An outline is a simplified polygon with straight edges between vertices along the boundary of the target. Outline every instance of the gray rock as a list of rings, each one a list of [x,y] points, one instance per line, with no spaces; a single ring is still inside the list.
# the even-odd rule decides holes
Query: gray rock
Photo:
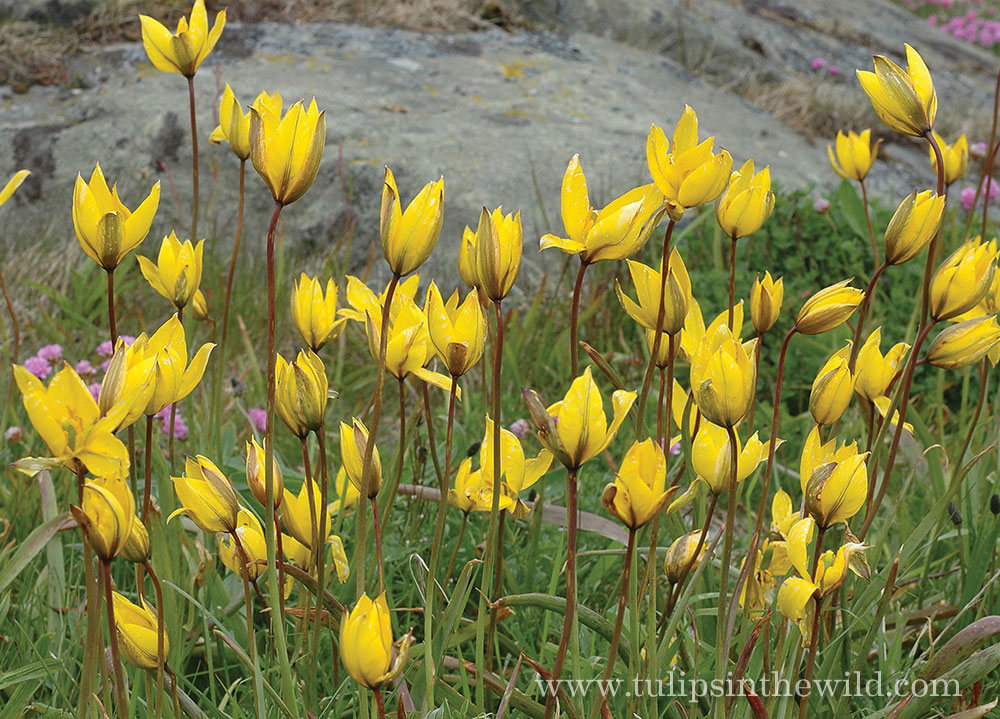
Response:
[[[76,21],[90,13],[96,5],[96,0],[0,0],[0,18],[7,18],[65,27],[70,26]]]

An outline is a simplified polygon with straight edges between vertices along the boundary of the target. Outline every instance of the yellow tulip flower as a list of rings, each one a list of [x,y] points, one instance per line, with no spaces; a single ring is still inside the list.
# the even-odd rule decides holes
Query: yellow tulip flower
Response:
[[[817,588],[809,579],[793,576],[785,579],[778,592],[777,601],[777,607],[780,613],[798,626],[801,634],[803,646],[807,646],[811,635],[813,623],[815,619],[815,602],[813,601]]]
[[[613,419],[609,427],[600,391],[592,376],[592,369],[588,366],[582,375],[575,379],[563,399],[545,408],[538,395],[530,390],[523,390],[533,422],[538,430],[541,441],[568,469],[575,470],[605,450],[614,438],[636,398],[636,392],[621,390],[615,391],[612,396]]]
[[[402,276],[409,275],[422,265],[430,255],[438,239],[443,222],[443,203],[444,181],[442,176],[438,181],[425,184],[403,212],[397,187],[392,171],[386,165],[380,216],[380,230],[383,255],[395,275]]]
[[[112,596],[117,634],[122,655],[128,662],[141,669],[152,670],[157,668],[161,663],[158,653],[158,619],[152,607],[143,600],[141,606],[134,604],[118,592],[113,592]],[[169,635],[164,631],[164,645],[163,662],[169,652]]]
[[[864,291],[848,286],[851,280],[849,278],[821,290],[813,295],[804,303],[797,316],[795,327],[797,331],[803,334],[819,334],[833,329],[844,323],[851,315],[864,297]]]
[[[154,357],[156,361],[155,378],[155,388],[145,409],[145,414],[154,415],[168,406],[185,398],[199,383],[203,377],[210,354],[215,347],[215,343],[207,343],[201,346],[188,364],[187,348],[184,328],[176,313],[150,337],[146,337],[145,333],[141,334],[132,345],[133,351],[140,357]]]
[[[206,321],[210,320],[209,310],[206,298],[200,289],[197,289],[191,301],[192,309],[192,313],[196,321]]]
[[[325,145],[326,131],[325,111],[319,111],[314,98],[307,108],[301,100],[293,104],[283,116],[274,110],[274,104],[267,99],[259,97],[250,108],[250,155],[254,168],[267,185],[275,202],[282,205],[287,205],[299,199],[309,188],[315,180]]]
[[[171,477],[178,499],[182,506],[171,514],[167,521],[178,515],[187,514],[201,530],[207,532],[234,532],[238,525],[238,514],[240,507],[237,496],[229,480],[210,459],[199,454],[196,458],[186,457],[184,476]]]
[[[138,564],[145,562],[149,557],[151,549],[148,533],[141,521],[136,519],[132,521],[129,535],[124,546],[121,551],[121,556],[128,561]]]
[[[673,583],[678,581],[690,563],[690,572],[695,571],[703,558],[707,548],[706,543],[701,541],[702,532],[700,530],[682,535],[673,541],[667,551],[664,558],[664,570],[669,582]],[[701,544],[697,557],[695,557],[695,551],[698,547]]]
[[[248,159],[251,151],[249,134],[250,128],[250,113],[248,109],[245,113],[243,107],[227,83],[220,101],[219,112],[219,124],[211,133],[209,139],[212,144],[228,143],[233,153],[242,161]],[[265,91],[260,93],[255,100],[255,104],[268,107],[272,113],[280,116],[283,102],[279,93],[269,94]]]
[[[663,130],[656,125],[652,126],[647,137],[646,152],[647,164],[655,185],[674,209],[667,208],[674,220],[679,219],[676,211],[694,207],[713,201],[722,193],[728,183],[732,167],[732,158],[726,150],[713,153],[714,138],[710,137],[699,143],[698,138],[698,117],[692,108],[687,105],[674,131],[672,150]]]
[[[697,477],[703,481],[713,494],[722,495],[729,491],[732,481],[732,451],[727,430],[720,426],[703,420],[692,442],[692,467]],[[752,474],[767,455],[767,443],[760,442],[756,431],[742,447],[737,433],[737,463],[736,482],[741,482]]]
[[[189,239],[181,243],[173,231],[163,239],[156,264],[142,255],[137,258],[143,275],[155,291],[172,303],[180,311],[191,301],[200,284],[202,272],[204,240],[200,240],[195,247]]]
[[[615,279],[615,290],[619,300],[628,315],[647,330],[656,330],[659,313],[661,282],[662,277],[660,272],[637,261],[627,260],[629,271],[635,287],[638,304],[630,299]],[[667,335],[677,334],[683,328],[692,296],[690,280],[686,268],[680,255],[674,247],[668,261],[668,274],[665,287],[663,320],[659,329]]]
[[[256,580],[266,569],[266,565],[257,563],[260,560],[266,560],[266,543],[263,529],[257,517],[246,508],[241,507],[238,513],[236,529],[230,534],[218,537],[218,553],[223,565],[240,577],[244,576],[244,566],[248,569],[247,578],[251,581]]]
[[[689,363],[697,352],[704,338],[708,337],[715,341],[720,341],[729,333],[728,310],[721,311],[706,328],[700,306],[696,300],[691,298],[688,304],[688,311],[684,321],[684,326],[680,334],[680,356]],[[744,318],[744,304],[741,299],[734,307],[732,334],[739,338],[742,333]]]
[[[880,350],[881,334],[881,327],[877,327],[869,336],[858,352],[855,368],[856,374],[855,391],[865,399],[872,401],[887,394],[891,383],[911,347],[905,342],[897,343],[883,356]]]
[[[427,324],[427,316],[410,298],[398,297],[399,308],[397,313],[391,320],[388,332],[385,360],[385,367],[392,375],[401,380],[412,374],[427,383],[446,390],[450,390],[451,382],[450,378],[424,367],[435,357]],[[369,314],[366,323],[366,330],[371,354],[374,360],[379,357],[381,325]],[[394,299],[393,306],[398,303]]]
[[[476,256],[476,274],[480,287],[488,299],[500,302],[511,290],[519,274],[523,245],[523,233],[520,212],[504,215],[501,207],[497,207],[491,214],[484,206],[481,214],[475,240]]]
[[[774,195],[771,189],[769,166],[755,174],[753,158],[749,158],[739,171],[731,173],[727,187],[716,204],[716,218],[723,230],[733,241],[756,232],[771,215],[774,205]]]
[[[359,279],[351,275],[347,275],[346,297],[349,307],[342,308],[337,312],[341,317],[364,324],[368,321],[366,316],[370,315],[376,326],[381,327],[382,312],[387,294],[387,286],[378,296]],[[400,298],[414,299],[419,286],[419,275],[414,274],[404,279],[397,284],[390,313],[390,322],[397,316],[402,306]]]
[[[161,183],[156,182],[148,195],[134,211],[130,211],[119,198],[116,184],[109,190],[99,163],[95,167],[89,182],[85,182],[79,174],[74,187],[72,212],[76,237],[85,253],[107,272],[113,271],[130,251],[135,249],[145,238],[149,231],[158,206]]]
[[[359,492],[368,498],[374,498],[378,493],[382,483],[382,470],[379,452],[377,445],[373,448],[371,472],[366,481],[363,471],[364,467],[363,461],[369,436],[368,429],[360,419],[354,418],[351,425],[340,422],[340,440],[341,458],[348,477]]]
[[[265,469],[266,455],[264,447],[257,442],[255,438],[251,438],[246,444],[246,474],[247,482],[251,492],[260,504],[266,506],[267,501],[266,496]],[[277,453],[272,455],[273,499],[273,507],[277,508],[282,502],[284,484],[282,471],[278,462]]]
[[[967,241],[941,263],[932,278],[930,288],[930,316],[938,321],[954,318],[976,307],[983,299],[991,287],[996,269],[997,255],[995,242],[984,243],[978,236]]]
[[[997,351],[1000,346],[1000,328],[995,313],[963,321],[947,328],[935,337],[927,351],[927,360],[934,366],[951,369],[960,369],[974,365],[985,356],[989,355],[994,367],[997,362]]]
[[[337,318],[337,306],[338,288],[331,278],[326,285],[325,295],[321,284],[318,279],[309,277],[304,272],[294,284],[291,294],[290,312],[293,323],[306,344],[314,352],[318,352],[324,345],[340,336],[347,321],[345,317]]]
[[[340,649],[342,662],[349,675],[361,686],[375,690],[392,681],[401,674],[406,661],[411,638],[408,634],[399,642],[397,655],[394,659],[390,616],[384,592],[373,601],[365,593],[360,597],[353,610],[346,610],[340,626]]]
[[[751,320],[756,332],[762,334],[768,332],[773,326],[779,316],[783,300],[783,278],[774,281],[767,270],[762,281],[758,275],[751,290],[750,297]]]
[[[115,431],[130,426],[142,416],[156,388],[156,358],[147,356],[133,347],[126,345],[120,337],[101,383],[98,399],[98,406],[102,416],[114,416],[120,419]]]
[[[748,574],[740,593],[739,604],[741,608],[745,608],[756,614],[769,606],[775,583],[774,576],[770,569],[770,565],[766,570],[763,566],[764,551],[768,545],[767,539],[761,549],[757,550],[754,557],[753,569]],[[745,557],[741,564],[741,573],[747,560]]]
[[[661,332],[660,342],[654,362],[657,368],[664,369],[668,367],[670,359],[670,350],[669,335]],[[652,354],[654,349],[656,334],[653,330],[646,330],[645,334],[647,350]],[[679,355],[680,349],[680,343],[675,341],[673,356],[675,358]]]
[[[872,402],[875,408],[882,420],[886,419],[891,403],[891,399],[887,396],[882,396],[874,399]],[[893,411],[890,423],[893,428],[897,427],[899,418],[899,410]],[[913,427],[911,423],[905,421],[903,429],[912,436],[913,432]]]
[[[868,452],[858,454],[857,443],[837,445],[836,437],[823,444],[820,438],[820,431],[817,425],[809,434],[803,448],[800,464],[800,481],[805,503],[806,512],[814,518],[819,525],[828,528],[839,522],[845,522],[856,514],[864,505],[867,496],[868,482],[866,461]]]
[[[933,136],[937,142],[942,155],[944,166],[944,181],[947,186],[959,180],[964,176],[968,167],[969,151],[966,137],[963,133],[951,146],[937,132],[933,132]],[[937,158],[932,147],[928,147],[932,169],[937,173]]]
[[[18,460],[14,466],[23,472],[32,476],[40,471],[63,466],[75,472],[84,469],[95,475],[114,478],[126,477],[129,467],[129,454],[124,444],[114,435],[127,409],[124,404],[113,413],[102,417],[98,405],[77,373],[68,365],[57,371],[47,387],[29,371],[20,365],[14,365],[13,370],[15,381],[22,395],[22,401],[32,424],[46,445],[50,454],[48,458],[29,457]]]
[[[607,484],[602,494],[602,500],[606,508],[626,526],[634,530],[644,526],[659,514],[679,487],[667,487],[666,462],[663,450],[652,438],[641,442],[635,441],[627,452],[616,474],[614,482]]]
[[[6,203],[27,177],[31,174],[29,170],[23,169],[14,173],[0,191],[0,206]]]
[[[152,64],[161,72],[180,74],[189,78],[194,76],[200,66],[217,44],[226,22],[226,9],[218,13],[210,30],[204,0],[195,0],[189,18],[181,17],[178,22],[176,32],[172,33],[160,22],[149,16],[140,14],[141,29],[143,45]]]
[[[476,511],[490,511],[493,505],[481,503],[482,491],[487,488],[481,470],[472,471],[472,459],[468,457],[461,462],[455,475],[454,488],[450,489],[448,495],[448,500],[450,504],[465,513]]]
[[[945,198],[929,191],[915,192],[905,198],[892,217],[884,235],[884,245],[886,262],[891,265],[901,264],[919,255],[938,233],[944,215]]]
[[[321,513],[324,509],[327,513],[326,522],[327,536],[320,538],[320,545],[325,545],[332,533],[332,513],[329,507],[324,506],[319,484],[310,479],[305,479],[297,496],[287,489],[283,489],[283,499],[281,509],[281,516],[283,528],[299,542],[309,548],[313,548],[313,516],[315,516],[317,532],[320,526],[322,517]]]
[[[908,67],[905,71],[887,57],[880,55],[873,56],[874,72],[858,70],[856,74],[862,88],[868,96],[876,113],[887,126],[899,133],[920,137],[930,132],[935,120],[937,105],[937,97],[932,78],[926,65],[917,51],[905,44]]]
[[[321,359],[311,350],[301,350],[293,363],[289,363],[279,353],[276,358],[275,378],[276,382],[276,407],[278,414],[292,432],[301,439],[305,437],[311,432],[318,432],[323,428],[329,391],[328,381],[325,368]]]
[[[360,498],[360,493],[354,483],[349,480],[345,466],[341,465],[336,476],[333,489],[336,498],[329,506],[331,513],[335,514],[355,506]]]
[[[818,425],[828,425],[836,422],[847,408],[855,388],[856,377],[849,368],[849,362],[851,350],[851,342],[844,346],[827,360],[812,383],[809,406],[814,420]]]
[[[519,498],[520,493],[534,485],[549,469],[553,457],[550,451],[543,448],[535,458],[526,458],[520,442],[514,434],[505,428],[501,428],[501,466],[499,510],[508,511],[517,518],[523,518],[530,510]],[[493,469],[494,423],[487,415],[484,437],[481,443],[479,456],[480,464],[479,476],[470,481],[466,480],[466,497],[477,503],[486,511],[492,509],[494,480]],[[478,493],[472,493],[472,485],[478,485]]]
[[[754,360],[757,338],[742,344],[726,325],[714,335],[705,335],[691,361],[691,384],[695,400],[701,412],[709,421],[724,427],[735,427],[747,414],[754,399],[756,384],[756,372]]]
[[[99,558],[109,561],[120,554],[125,547],[131,533],[133,521],[136,521],[134,499],[125,479],[103,477],[85,481],[83,488],[82,504],[80,508],[74,508],[73,513],[84,529],[86,540]]]
[[[871,145],[871,129],[866,129],[859,134],[851,130],[845,135],[842,131],[838,131],[835,142],[835,147],[828,145],[828,156],[832,169],[840,176],[845,179],[863,181],[874,163],[881,143],[881,138]]]
[[[470,291],[460,305],[457,290],[445,303],[436,284],[432,282],[428,288],[427,295],[426,317],[431,343],[452,376],[462,376],[479,362],[484,352],[487,332],[486,319],[475,291]]]
[[[643,247],[663,214],[663,197],[653,184],[638,187],[619,197],[600,210],[591,207],[584,173],[580,165],[578,155],[574,155],[568,165],[562,182],[561,209],[566,238],[551,234],[544,235],[540,240],[540,250],[554,247],[570,255],[578,255],[583,263],[589,264],[602,260],[620,260],[632,256]]]
[[[464,284],[470,289],[474,289],[479,285],[476,263],[476,234],[470,227],[466,226],[463,231],[458,256],[458,267],[460,276]]]

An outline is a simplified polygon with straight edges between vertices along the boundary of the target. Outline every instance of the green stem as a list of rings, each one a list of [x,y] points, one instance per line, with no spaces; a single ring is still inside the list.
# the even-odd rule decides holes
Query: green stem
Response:
[[[199,179],[198,156],[198,137],[195,106],[194,75],[187,77],[188,83],[190,119],[192,142],[192,209],[190,238],[192,242],[197,242],[197,232],[199,205]]]
[[[151,493],[152,469],[152,442],[153,416],[146,414],[145,442],[144,469],[144,481],[143,504],[141,520],[144,526],[149,530],[149,515],[152,506]]]
[[[928,247],[922,286],[922,292],[920,324],[924,325],[927,321],[929,312],[930,286],[934,267],[938,237],[940,233],[940,225]],[[944,196],[944,161],[939,145],[932,132],[928,131],[925,136],[936,158],[937,170],[937,195]],[[984,202],[984,207],[989,203]]]
[[[107,298],[110,336],[111,340],[112,351],[114,351],[118,336],[116,326],[115,296],[114,279],[114,270],[106,270],[107,282]]]
[[[377,499],[376,497],[372,497],[371,502],[373,521],[373,530],[375,543],[379,593],[385,592],[384,569],[384,563],[382,547],[382,538]]]
[[[814,599],[815,603],[815,612],[811,630],[806,666],[803,678],[805,691],[801,697],[799,705],[799,719],[806,719],[817,650],[819,628],[821,621],[821,614],[823,598],[817,594]],[[819,526],[818,530],[812,566],[812,572],[815,576],[822,550],[825,528]]]
[[[859,182],[861,190],[865,217],[873,254],[873,266],[879,266],[879,253],[878,246],[871,219],[869,203],[866,186],[864,180],[860,178]]]
[[[317,572],[322,561],[320,557],[320,538],[318,517],[320,510],[316,505],[313,489],[314,483],[308,444],[308,432],[300,441],[304,473],[303,481],[309,506],[310,520],[310,534],[311,540],[309,549],[312,556],[312,565]],[[314,713],[318,713],[319,692],[316,682],[316,674],[318,662],[320,613],[318,603],[313,618],[312,630],[310,637],[309,649],[311,657],[307,670],[306,693],[308,703],[312,706]],[[303,622],[307,622],[307,616],[303,615]],[[306,606],[308,610],[308,596]]]
[[[83,665],[81,672],[78,719],[88,719],[92,693],[92,685],[98,657],[99,596],[92,549],[84,537],[83,546],[83,558],[85,574],[86,604],[86,622]],[[77,475],[78,500],[81,507],[83,503],[83,489],[86,472],[84,465],[78,463],[76,474]]]
[[[570,341],[571,381],[577,377],[578,373],[578,327],[579,307],[583,281],[586,270],[589,264],[581,259],[580,266],[575,283],[572,297],[570,327]]]
[[[116,701],[118,705],[118,711],[120,719],[128,719],[129,715],[128,701],[126,696],[124,674],[120,655],[117,629],[115,618],[112,590],[112,583],[109,560],[103,560],[101,563],[103,579],[105,590],[105,598],[112,662],[115,680],[116,696]]]
[[[552,671],[552,679],[557,682],[561,677],[575,618],[577,597],[576,584],[576,554],[578,511],[577,506],[577,478],[578,468],[568,469],[567,478],[567,543],[566,566],[566,606],[560,641]],[[545,719],[550,719],[554,708],[555,693],[550,693],[547,698],[545,710]],[[637,633],[632,646],[638,647]]]
[[[739,457],[737,431],[732,427],[726,427],[730,448],[730,456],[731,468],[725,530],[721,560],[718,618],[716,629],[716,647],[715,680],[720,681],[725,678],[728,662],[728,654],[725,650],[726,644],[725,639],[728,589],[736,504],[738,463]],[[725,701],[720,701],[717,705],[720,719],[724,716]]]
[[[180,400],[175,398],[170,405],[168,432],[168,443],[169,463],[171,475],[173,475],[175,471],[174,443],[176,412]],[[184,307],[179,307],[177,314],[178,319],[183,329],[183,323]]]
[[[255,708],[258,719],[264,719],[263,692],[263,685],[262,674],[258,663],[253,618],[253,611],[250,590],[250,558],[236,531],[232,531],[230,534],[239,552],[243,566],[243,570],[240,574],[243,582],[247,630],[248,654],[253,670],[253,692]]]
[[[149,562],[145,561],[142,566],[152,581],[156,598],[157,634],[157,658],[158,662],[156,674],[156,695],[154,717],[160,719],[162,706],[162,698],[164,683],[164,667],[166,662],[165,647],[165,628],[163,618],[164,605],[161,586],[158,578]]]

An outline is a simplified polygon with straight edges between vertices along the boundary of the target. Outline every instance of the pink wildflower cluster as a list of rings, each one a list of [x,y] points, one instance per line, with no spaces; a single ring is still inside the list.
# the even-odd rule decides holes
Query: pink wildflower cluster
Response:
[[[978,193],[980,200],[984,198],[986,202],[992,202],[1000,193],[1000,188],[994,178],[985,178]],[[976,204],[977,188],[973,186],[969,186],[962,189],[960,196],[960,202],[964,211],[968,212],[972,210]]]
[[[830,76],[834,77],[840,74],[840,69],[838,65],[829,63],[824,59],[820,57],[815,57],[811,63],[811,68],[815,71],[826,71]]]
[[[978,44],[988,49],[992,49],[1000,43],[1000,20],[995,3],[986,3],[982,0],[902,0],[905,7],[926,18],[928,24],[966,42]]]

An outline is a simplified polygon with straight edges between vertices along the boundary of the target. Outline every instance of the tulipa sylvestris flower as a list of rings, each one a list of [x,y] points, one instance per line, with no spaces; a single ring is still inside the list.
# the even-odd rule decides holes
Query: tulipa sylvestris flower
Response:
[[[97,401],[101,417],[115,416],[119,421],[115,431],[130,426],[141,417],[155,390],[156,374],[156,358],[143,355],[119,340],[102,381]]]
[[[242,161],[250,158],[250,110],[244,112],[243,107],[227,83],[220,101],[219,112],[219,124],[211,133],[209,139],[212,144],[227,143],[236,157]],[[283,102],[279,93],[269,94],[265,91],[260,93],[253,104],[268,108],[272,114],[280,115]]]
[[[73,509],[73,513],[83,528],[88,543],[100,559],[109,561],[120,554],[128,541],[135,518],[135,507],[134,500],[125,478],[107,478],[103,477],[85,481],[83,488],[83,499],[81,507]]]
[[[458,267],[460,276],[464,284],[470,289],[475,289],[479,283],[476,264],[477,260],[476,247],[476,234],[470,227],[466,226],[463,231],[458,256]]]
[[[435,350],[452,376],[457,377],[463,375],[479,362],[484,352],[487,331],[485,316],[476,292],[470,291],[460,305],[458,291],[454,292],[448,300],[444,301],[436,284],[432,281],[427,291],[426,315],[429,337]]]
[[[917,51],[905,44],[908,67],[905,71],[890,59],[881,55],[873,56],[874,72],[858,70],[856,74],[863,89],[868,96],[876,113],[887,126],[899,133],[920,137],[930,132],[936,116],[937,98],[932,78],[925,63]]]
[[[325,111],[319,111],[314,98],[307,108],[301,100],[293,104],[282,117],[269,99],[259,97],[250,108],[250,157],[257,172],[269,188],[276,204],[287,205],[299,199],[311,186],[317,174],[325,143],[326,133]]]
[[[403,212],[394,176],[386,165],[380,216],[380,230],[383,255],[395,275],[405,276],[415,271],[426,261],[437,242],[443,222],[443,203],[444,181],[442,176],[438,181],[425,184]]]
[[[346,610],[340,626],[340,649],[343,665],[351,677],[361,686],[374,690],[380,688],[400,675],[406,662],[409,647],[412,640],[409,634],[399,641],[397,657],[393,658],[393,644],[389,612],[384,591],[373,601],[365,593],[360,597],[353,610]]]
[[[107,272],[113,271],[127,255],[144,240],[149,231],[158,206],[160,190],[159,181],[154,184],[149,194],[134,211],[130,211],[119,198],[116,184],[109,190],[99,163],[97,163],[88,183],[79,174],[75,183],[73,197],[73,219],[75,234],[84,252]]]
[[[989,355],[991,362],[995,366],[1000,358],[1000,328],[995,313],[963,321],[949,327],[937,335],[928,349],[927,360],[934,366],[951,369],[960,369],[974,365],[985,356]]]
[[[530,509],[519,499],[520,493],[534,485],[549,469],[553,457],[550,451],[543,448],[535,458],[526,458],[520,442],[514,434],[505,428],[501,428],[501,474],[499,507],[500,511],[506,510],[519,519],[527,515]],[[485,433],[480,448],[480,468],[474,477],[467,477],[464,482],[466,498],[478,504],[479,510],[488,511],[492,509],[494,480],[493,471],[493,420],[487,416]]]
[[[673,219],[678,220],[684,209],[695,207],[715,200],[726,187],[732,168],[732,158],[726,150],[713,153],[714,138],[710,137],[699,143],[698,138],[698,118],[693,108],[686,107],[674,131],[672,150],[663,130],[656,125],[652,126],[647,137],[646,150],[647,165],[655,185],[674,209],[667,208]]]
[[[237,517],[237,526],[232,534],[218,537],[218,552],[222,563],[239,577],[244,577],[244,566],[246,565],[248,579],[254,582],[266,569],[266,565],[256,561],[266,559],[266,545],[264,532],[258,519],[248,509],[240,507]],[[239,545],[233,537],[233,533],[239,540]]]
[[[692,441],[692,467],[697,475],[715,495],[722,495],[729,491],[732,480],[732,450],[726,429],[710,422],[702,421],[699,428]],[[742,447],[737,433],[737,466],[736,481],[740,482],[749,477],[767,456],[767,444],[761,442],[756,431]]]
[[[978,236],[964,243],[942,262],[932,278],[930,288],[930,316],[938,321],[954,318],[976,307],[983,299],[991,287],[996,269],[997,259],[996,244],[992,241],[985,244]]]
[[[752,340],[744,344],[726,326],[713,335],[705,335],[691,361],[691,385],[695,400],[703,416],[709,421],[724,427],[734,427],[747,415],[753,401],[756,384],[756,373],[754,357],[757,340]]]
[[[312,350],[301,350],[293,363],[288,363],[279,353],[276,358],[276,408],[280,417],[294,434],[301,439],[305,437],[311,432],[319,432],[324,424],[329,388],[325,368],[321,359]]]
[[[196,387],[203,377],[210,354],[215,347],[215,343],[207,343],[201,346],[188,364],[187,348],[184,328],[176,313],[149,338],[144,333],[137,337],[130,349],[140,357],[154,357],[156,362],[155,377],[155,388],[145,409],[145,414],[154,415],[170,405],[183,399]]]
[[[13,174],[0,191],[0,206],[6,203],[27,177],[31,174],[29,170],[23,169]]]
[[[768,332],[774,325],[780,313],[783,300],[783,278],[774,281],[767,270],[762,281],[758,275],[750,292],[750,311],[752,323],[756,332],[762,334]]]
[[[755,174],[753,158],[749,158],[739,171],[733,172],[729,179],[728,185],[716,204],[716,218],[723,230],[733,241],[756,232],[771,215],[774,205],[774,195],[771,189],[769,166]]]
[[[728,310],[721,311],[706,328],[700,306],[696,300],[691,298],[689,302],[687,315],[684,321],[684,326],[680,334],[680,353],[683,358],[690,363],[704,339],[708,337],[715,341],[721,341],[729,331],[728,318]],[[731,334],[738,338],[742,333],[744,318],[744,304],[741,299],[734,307],[733,329]]]
[[[446,390],[450,389],[451,379],[428,369],[424,366],[433,359],[434,353],[427,325],[427,318],[423,311],[410,298],[400,297],[392,302],[394,306],[399,305],[397,313],[392,317],[388,332],[385,360],[385,367],[392,375],[401,380],[412,374],[429,384]],[[380,345],[380,325],[370,313],[366,321],[366,331],[372,358],[378,358]]]
[[[217,13],[213,26],[209,29],[207,12],[203,0],[195,0],[189,19],[182,16],[178,22],[176,32],[172,33],[162,23],[147,15],[140,15],[143,46],[152,64],[161,72],[181,74],[186,77],[193,77],[202,63],[214,48],[220,37],[226,22],[226,9]]]
[[[891,265],[901,264],[919,255],[937,234],[943,219],[946,199],[929,190],[920,193],[915,192],[906,197],[895,212],[885,232],[884,243],[886,262]]]
[[[381,325],[382,313],[387,293],[387,287],[378,296],[359,279],[351,275],[347,275],[346,297],[349,307],[341,308],[338,313],[342,317],[365,324],[367,321],[366,317],[370,315],[377,326]],[[419,275],[411,275],[398,283],[390,312],[390,321],[397,316],[402,306],[398,301],[402,297],[413,300],[418,289],[419,283]]]
[[[833,170],[844,179],[862,181],[866,178],[877,156],[881,140],[877,140],[872,146],[870,138],[871,129],[866,129],[859,134],[851,130],[846,134],[838,130],[834,146],[828,145],[828,157]]]
[[[857,443],[837,445],[836,437],[822,444],[818,425],[809,434],[803,448],[800,464],[800,480],[805,502],[805,510],[821,527],[828,528],[840,522],[845,522],[856,514],[864,505],[867,494],[868,482],[866,461],[868,452],[858,454]]]
[[[481,214],[475,240],[476,256],[476,274],[479,286],[487,298],[495,302],[500,301],[509,294],[517,278],[520,269],[523,245],[523,233],[520,212],[504,215],[501,205],[491,213],[484,207]]]
[[[587,367],[582,375],[576,378],[563,399],[546,408],[540,397],[531,390],[522,390],[541,441],[567,469],[576,469],[605,450],[614,438],[636,398],[636,392],[621,390],[615,391],[612,396],[613,419],[609,427],[600,391],[592,376],[591,368]]]
[[[847,279],[827,287],[811,296],[803,305],[796,318],[795,329],[802,334],[819,334],[833,329],[844,323],[852,314],[863,298],[864,294],[862,290],[848,286],[851,280]]]
[[[141,564],[149,558],[151,548],[148,533],[141,521],[135,520],[131,523],[130,532],[125,544],[121,551],[121,556],[128,561],[138,564]]]
[[[615,290],[619,300],[628,315],[647,330],[656,330],[659,311],[661,280],[660,272],[637,261],[627,260],[629,271],[635,287],[638,304],[632,300],[622,289],[617,279],[615,281]],[[683,328],[692,296],[690,278],[680,255],[674,247],[668,261],[668,270],[664,298],[664,314],[660,330],[668,335],[677,334]]]
[[[305,479],[297,496],[287,489],[283,490],[283,500],[281,508],[281,516],[284,529],[299,542],[309,548],[313,548],[313,514],[318,530],[321,520],[321,511],[327,511],[326,529],[328,536],[320,538],[320,544],[324,545],[330,538],[332,534],[332,514],[330,508],[324,506],[319,485],[311,479]],[[314,506],[310,509],[310,500]]]
[[[182,506],[171,514],[167,521],[178,515],[187,514],[201,530],[207,532],[234,532],[238,525],[238,514],[240,507],[236,494],[229,480],[210,459],[199,454],[196,458],[186,457],[184,475],[171,478],[178,498]]]
[[[493,505],[480,502],[482,490],[492,489],[492,479],[489,479],[489,488],[481,470],[472,471],[472,459],[468,456],[459,465],[454,482],[454,488],[449,490],[448,499],[450,504],[465,513],[469,513],[473,511],[490,511]]]
[[[968,168],[969,152],[966,136],[962,134],[951,146],[937,132],[933,132],[933,137],[937,142],[942,155],[944,167],[944,181],[947,186],[959,180],[964,176]],[[937,172],[937,158],[931,146],[929,150],[932,168]]]
[[[97,403],[76,371],[67,364],[55,374],[47,387],[27,369],[19,365],[13,367],[14,379],[22,395],[22,401],[32,424],[44,442],[50,454],[48,458],[29,457],[18,460],[14,466],[26,474],[33,475],[42,470],[64,466],[75,472],[83,468],[93,474],[104,477],[121,478],[128,474],[129,458],[127,447],[114,435],[127,408],[124,404],[113,412],[102,417]]]
[[[246,474],[247,482],[251,492],[260,504],[266,506],[265,461],[266,456],[264,447],[257,442],[255,438],[251,438],[246,444]],[[273,478],[273,504],[276,509],[282,502],[284,484],[282,471],[277,458],[277,452],[272,456]]]
[[[563,178],[561,194],[561,213],[567,238],[547,233],[540,240],[540,249],[556,248],[570,255],[578,255],[583,263],[589,264],[602,260],[621,260],[633,255],[643,247],[662,216],[663,197],[653,184],[638,187],[619,197],[600,210],[591,207],[584,173],[579,162],[579,155],[574,155],[568,165]]]
[[[644,526],[660,513],[677,490],[677,486],[667,488],[666,462],[663,450],[652,438],[634,442],[627,452],[616,474],[614,482],[605,486],[602,495],[602,500],[606,508],[626,526],[634,530]]]
[[[696,570],[705,554],[707,547],[701,540],[702,531],[698,530],[687,534],[682,535],[673,541],[667,551],[664,558],[664,569],[667,579],[672,583],[679,580],[689,565],[691,565],[690,572]],[[701,548],[695,558],[695,552],[700,542]]]
[[[199,321],[206,321],[210,319],[209,311],[207,301],[204,295],[200,289],[196,290],[191,302],[192,308],[192,313],[195,319]]]
[[[855,388],[856,377],[849,368],[849,362],[851,350],[851,342],[846,345],[829,358],[820,370],[813,382],[811,389],[809,407],[814,420],[819,425],[828,425],[836,422],[847,408]]]
[[[158,655],[158,619],[151,606],[143,600],[141,606],[133,603],[120,593],[113,592],[112,597],[116,629],[122,654],[127,661],[140,669],[154,670],[161,664]],[[164,662],[169,652],[169,637],[164,631]]]
[[[291,295],[290,312],[293,323],[306,344],[314,352],[318,352],[324,345],[340,336],[348,319],[337,317],[337,306],[338,288],[331,278],[327,281],[325,293],[319,280],[302,273],[299,279],[293,285]]]
[[[335,479],[334,491],[336,498],[330,505],[330,511],[335,514],[355,506],[360,498],[360,493],[355,485],[348,477],[345,466],[341,465]]]
[[[367,480],[370,486],[366,487],[366,480],[363,472],[364,468],[363,461],[369,435],[368,429],[360,419],[354,418],[351,425],[341,422],[340,427],[340,446],[343,465],[349,479],[362,495],[368,498],[373,498],[377,495],[382,483],[382,470],[379,452],[377,445],[373,449],[371,472]]]
[[[181,243],[173,231],[163,239],[156,263],[143,256],[137,257],[142,274],[156,292],[172,303],[179,312],[192,300],[199,287],[202,274],[204,240],[200,240],[195,246],[190,239]]]
[[[855,368],[856,373],[855,390],[860,396],[870,401],[887,395],[894,377],[911,346],[903,342],[896,344],[883,356],[880,350],[881,334],[881,327],[877,327],[869,336],[858,352]]]

